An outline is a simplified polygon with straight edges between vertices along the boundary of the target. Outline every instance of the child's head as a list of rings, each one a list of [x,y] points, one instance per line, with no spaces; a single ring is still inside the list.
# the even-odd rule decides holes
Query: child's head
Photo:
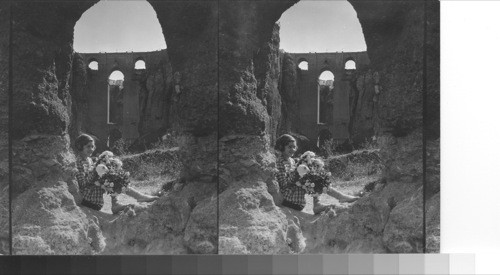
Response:
[[[316,154],[314,152],[310,151],[307,151],[303,153],[300,158],[301,160],[306,162],[309,163],[310,163],[312,159],[316,157]]]
[[[103,151],[99,156],[99,158],[109,158],[114,157],[114,156],[113,152],[109,151]]]
[[[87,156],[93,155],[92,154],[95,149],[95,145],[94,140],[91,136],[86,134],[81,134],[83,135],[78,136],[75,141],[75,147],[77,151]]]
[[[294,139],[291,135],[285,134],[284,134],[277,139],[275,147],[276,150],[287,155],[291,157],[295,152],[297,150],[297,146],[295,138]]]
[[[110,158],[110,162],[111,166],[115,168],[116,169],[121,169],[123,165],[122,161],[120,159],[113,157],[114,158]]]
[[[316,170],[317,171],[323,169],[324,165],[325,165],[323,161],[322,160],[318,158],[314,158],[313,160],[312,158],[312,162],[311,164],[312,168]]]

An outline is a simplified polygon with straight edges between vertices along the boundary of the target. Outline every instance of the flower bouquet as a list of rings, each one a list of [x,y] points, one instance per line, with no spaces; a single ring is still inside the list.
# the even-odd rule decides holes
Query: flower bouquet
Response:
[[[324,167],[324,163],[322,159],[318,157],[311,151],[307,151],[299,158],[298,163],[296,170],[299,179],[296,183],[296,185],[305,189],[307,193],[313,196],[318,196],[323,193],[326,192],[330,185],[331,173],[325,171]]]
[[[100,154],[98,158],[96,159],[93,177],[94,184],[104,189],[109,194],[113,196],[119,194],[127,188],[130,182],[129,178],[131,174],[122,168],[122,162],[109,151],[105,151]]]

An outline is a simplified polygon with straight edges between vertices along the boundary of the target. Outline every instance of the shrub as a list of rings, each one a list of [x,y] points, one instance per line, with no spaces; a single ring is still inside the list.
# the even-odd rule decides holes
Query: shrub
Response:
[[[112,148],[110,148],[111,151],[117,155],[126,155],[131,153],[129,150],[129,146],[131,145],[131,141],[128,141],[122,138],[119,138],[114,144]]]

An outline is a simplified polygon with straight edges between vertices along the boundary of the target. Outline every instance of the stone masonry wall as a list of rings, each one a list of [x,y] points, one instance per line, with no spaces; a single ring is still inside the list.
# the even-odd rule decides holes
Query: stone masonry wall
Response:
[[[111,135],[109,147],[113,147],[112,143],[116,140],[111,133],[118,131],[124,140],[135,141],[157,132],[156,139],[152,138],[143,142],[157,141],[161,134],[168,126],[168,122],[170,107],[173,100],[171,96],[172,87],[172,72],[166,50],[152,52],[110,53],[90,53],[80,54],[76,53],[72,87],[74,116],[72,122],[75,127],[73,138],[82,132],[91,134],[99,138],[98,149],[104,150],[109,136]],[[125,78],[123,90],[121,120],[114,124],[109,124],[107,120],[108,110],[108,77],[113,70],[118,70],[122,72]],[[133,67],[138,59],[146,63],[146,69],[137,70]],[[92,61],[98,62],[98,70],[91,70],[87,65]]]

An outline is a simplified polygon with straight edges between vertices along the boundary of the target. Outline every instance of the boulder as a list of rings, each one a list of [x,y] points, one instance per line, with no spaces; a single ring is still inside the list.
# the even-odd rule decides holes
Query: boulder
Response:
[[[158,254],[212,254],[217,252],[217,209],[216,192],[213,183],[196,182],[178,186],[179,190],[170,192],[156,201],[145,207],[136,206],[131,210],[120,215],[117,219],[103,222],[103,233],[106,238],[106,247],[102,254],[141,254],[145,255]]]
[[[290,249],[287,243],[287,231],[288,223],[285,216],[281,210],[274,205],[272,196],[267,192],[266,184],[262,181],[251,185],[247,184],[243,184],[230,188],[219,195],[219,254],[275,254],[290,253]]]
[[[106,238],[106,246],[102,254],[144,254],[186,254],[187,251],[183,243],[183,232],[189,219],[191,211],[187,202],[183,197],[164,196],[146,208],[139,208],[123,214],[116,219],[103,226],[103,233]]]
[[[401,202],[394,207],[391,212],[383,233],[383,241],[389,252],[398,253],[422,253],[424,248],[423,247],[423,213],[422,209],[423,205],[422,195],[422,189],[419,189],[410,197]]]
[[[426,209],[426,222],[425,227],[427,240],[426,238],[426,253],[440,253],[440,193],[436,193],[433,197],[426,197],[425,205]]]
[[[17,255],[88,255],[100,253],[103,248],[103,238],[99,226],[94,219],[86,215],[75,202],[72,195],[67,190],[67,184],[62,182],[47,183],[31,189],[18,196],[13,202],[12,217],[12,229],[13,253]]]
[[[217,223],[217,197],[215,195],[198,203],[191,213],[189,220],[184,231],[184,243],[190,252],[197,254],[212,254],[217,253],[218,247],[218,242],[217,238],[218,234]]]

